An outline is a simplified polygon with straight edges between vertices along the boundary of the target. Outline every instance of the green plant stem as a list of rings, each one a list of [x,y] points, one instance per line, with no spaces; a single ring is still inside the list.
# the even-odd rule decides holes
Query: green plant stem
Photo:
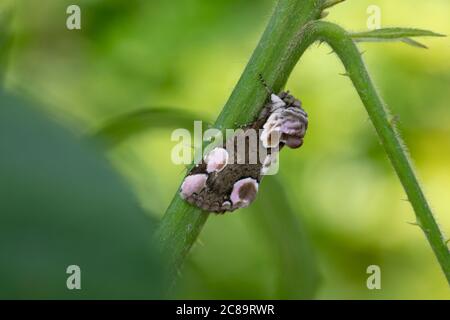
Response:
[[[450,283],[450,253],[444,238],[422,191],[404,144],[395,129],[392,118],[374,86],[365,66],[359,50],[346,31],[337,25],[326,22],[317,21],[307,26],[308,42],[311,43],[317,40],[324,41],[330,45],[342,62],[369,115],[384,148],[399,178],[416,214],[417,223],[425,234],[449,283]]]
[[[277,265],[276,290],[273,294],[275,299],[315,299],[321,281],[321,277],[315,253],[308,234],[305,223],[301,220],[299,215],[303,209],[298,206],[294,208],[289,205],[289,194],[282,182],[275,176],[268,176],[263,179],[265,185],[260,190],[257,199],[252,205],[252,214],[246,215],[250,225],[261,234],[265,242],[261,244],[270,248],[273,261]]]
[[[364,105],[387,153],[415,211],[417,222],[424,232],[434,252],[449,283],[450,283],[450,254],[445,240],[435,220],[418,182],[404,146],[392,123],[391,119],[368,74],[358,49],[348,33],[340,27],[332,23],[315,21],[320,17],[324,1],[304,0],[280,0],[270,21],[252,57],[231,96],[215,123],[216,128],[234,128],[247,123],[254,119],[263,105],[267,95],[257,79],[260,72],[276,93],[284,86],[293,68],[306,49],[317,40],[327,42],[340,58]],[[168,256],[171,267],[175,269],[181,265],[186,255],[198,236],[209,215],[181,200],[177,192],[161,222],[157,237]]]
[[[323,4],[323,0],[280,0],[277,5],[261,39],[239,81],[215,123],[215,127],[221,129],[238,127],[252,121],[260,111],[267,97],[267,93],[258,79],[258,74],[261,74],[276,93],[284,86],[300,55],[300,51],[296,49],[298,41],[298,31],[303,29],[306,24],[320,16]],[[162,220],[156,236],[167,256],[170,267],[176,270],[182,263],[186,255],[196,240],[209,214],[188,204],[180,198],[177,191]]]

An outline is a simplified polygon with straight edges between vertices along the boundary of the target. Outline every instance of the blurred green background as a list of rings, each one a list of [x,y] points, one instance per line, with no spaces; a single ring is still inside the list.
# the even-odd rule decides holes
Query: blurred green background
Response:
[[[302,100],[311,120],[304,147],[299,150],[287,150],[282,153],[278,178],[283,190],[266,193],[265,203],[282,203],[271,208],[271,219],[261,222],[262,199],[252,207],[230,214],[210,217],[179,276],[174,298],[297,298],[292,290],[280,288],[279,282],[285,271],[286,257],[302,249],[299,266],[316,263],[314,270],[290,268],[288,283],[300,274],[320,272],[320,282],[315,297],[321,299],[450,299],[449,287],[420,229],[407,223],[414,221],[414,213],[378,141],[370,121],[348,78],[339,75],[344,69],[327,46],[314,46],[308,50],[294,70],[286,87]],[[126,113],[147,107],[178,108],[199,114],[205,120],[212,122],[221,110],[245,66],[270,16],[275,0],[178,0],[174,1],[114,0],[58,0],[26,1],[2,0],[0,7],[4,85],[8,91],[26,98],[78,138],[94,132],[109,120]],[[400,130],[410,151],[427,195],[443,231],[450,236],[450,58],[450,40],[446,38],[419,39],[430,47],[427,51],[399,43],[361,44],[368,68],[384,99],[398,119]],[[150,216],[160,219],[184,176],[184,167],[171,164],[170,149],[177,143],[170,141],[171,130],[159,129],[139,133],[110,149],[106,155]],[[367,30],[367,6],[374,5],[381,7],[381,26],[419,27],[450,35],[450,2],[446,0],[349,0],[330,10],[327,20],[337,22],[349,30]],[[284,215],[278,209],[281,205],[291,209],[310,246],[306,250],[293,238],[275,238],[284,232],[270,234],[271,221]],[[82,8],[82,30],[66,30],[67,6],[76,3]],[[370,265],[380,265],[382,275],[382,290],[368,290],[366,268]]]

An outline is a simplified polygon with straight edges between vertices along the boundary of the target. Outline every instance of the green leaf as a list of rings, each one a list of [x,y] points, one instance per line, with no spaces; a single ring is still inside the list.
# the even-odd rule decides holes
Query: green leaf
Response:
[[[111,147],[144,131],[151,130],[169,128],[184,128],[189,130],[192,126],[195,120],[202,121],[200,116],[182,109],[168,107],[164,108],[158,107],[149,107],[121,115],[109,121],[89,137],[95,140],[106,143],[106,147]],[[165,244],[164,253],[168,256],[169,264],[168,269],[169,274],[175,274],[178,266],[177,259],[184,257],[181,253],[184,249],[184,241],[195,241],[196,236],[191,239],[187,239],[183,236],[185,229],[189,226],[194,226],[193,230],[199,232],[208,215],[184,201],[180,202],[181,207],[198,210],[196,215],[184,215],[178,220],[168,224],[160,225],[158,229],[156,238],[160,241],[165,240]]]
[[[368,38],[391,39],[400,39],[410,37],[435,36],[433,37],[445,37],[445,35],[436,33],[432,31],[420,29],[410,28],[383,28],[365,32],[351,33],[348,34],[354,39],[361,38]]]
[[[13,97],[0,92],[0,294],[0,298],[7,299],[153,299],[162,298],[165,278],[161,260],[152,238],[156,223],[142,210],[126,184],[119,178],[99,151],[91,145],[85,143],[43,116],[27,104]],[[66,271],[69,265],[78,265],[81,269],[81,290],[68,290],[66,282],[69,275]]]
[[[96,132],[92,134],[93,137],[103,140],[110,146],[112,146],[132,136],[147,130],[162,128],[184,128],[188,129],[192,127],[195,120],[199,120],[200,122],[201,117],[191,112],[181,109],[166,107],[153,107],[142,109],[116,117],[103,125]]]
[[[376,42],[399,41],[417,47],[423,48],[427,48],[426,46],[410,38],[413,37],[423,37],[427,36],[438,37],[445,37],[445,35],[440,34],[427,30],[418,29],[410,28],[384,28],[365,32],[350,33],[348,34],[354,41],[359,42]]]
[[[260,227],[260,231],[266,236],[274,252],[274,258],[278,264],[278,286],[277,299],[314,299],[318,288],[320,278],[313,249],[304,226],[299,217],[299,212],[302,208],[292,208],[289,204],[288,198],[283,186],[279,179],[275,176],[269,176],[264,178],[257,198],[250,208],[254,214],[251,215],[253,222]]]

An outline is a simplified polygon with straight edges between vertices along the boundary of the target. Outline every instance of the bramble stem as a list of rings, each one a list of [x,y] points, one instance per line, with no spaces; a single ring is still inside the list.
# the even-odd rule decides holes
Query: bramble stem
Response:
[[[316,21],[306,26],[309,43],[319,40],[328,43],[342,62],[369,115],[384,148],[401,182],[416,215],[417,223],[425,234],[450,285],[450,253],[443,235],[436,221],[419,184],[404,144],[392,123],[392,119],[385,105],[377,92],[367,71],[359,50],[347,32],[339,26],[328,22]]]

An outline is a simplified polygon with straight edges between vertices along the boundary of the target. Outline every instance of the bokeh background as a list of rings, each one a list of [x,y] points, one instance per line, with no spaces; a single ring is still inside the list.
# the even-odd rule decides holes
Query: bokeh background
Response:
[[[299,150],[287,150],[282,153],[276,187],[267,179],[274,189],[252,207],[230,214],[210,217],[180,274],[172,296],[178,298],[301,298],[302,287],[288,288],[279,282],[296,284],[298,279],[321,277],[313,297],[322,299],[450,299],[449,287],[420,229],[407,222],[414,222],[414,213],[391,166],[378,141],[371,123],[348,78],[340,75],[345,70],[326,45],[310,47],[295,68],[286,87],[301,99],[309,115],[310,125],[304,146]],[[194,113],[206,121],[213,122],[226,101],[245,66],[272,12],[275,0],[178,0],[174,1],[140,0],[52,0],[32,1],[4,0],[0,3],[0,23],[3,48],[1,65],[5,90],[26,99],[43,113],[67,129],[74,138],[82,140],[112,119],[127,113],[149,107],[176,108]],[[368,67],[380,92],[395,115],[428,197],[443,231],[450,236],[450,40],[446,38],[420,39],[430,48],[426,51],[400,43],[360,44]],[[171,129],[142,130],[103,152],[146,214],[156,221],[162,216],[183,178],[184,167],[171,163],[171,149],[177,143],[170,140]],[[381,9],[381,25],[423,28],[450,35],[450,2],[446,0],[349,0],[330,10],[327,20],[337,22],[349,30],[367,30],[367,6],[378,5]],[[66,9],[69,4],[78,4],[82,11],[82,30],[66,30]],[[366,267],[379,264],[382,275],[382,290],[367,290]],[[283,235],[283,219],[296,223],[302,237]],[[35,179],[34,185],[45,187],[42,181]],[[281,232],[270,232],[274,223]],[[57,161],[49,152],[47,162]],[[285,218],[288,210],[294,215]]]

